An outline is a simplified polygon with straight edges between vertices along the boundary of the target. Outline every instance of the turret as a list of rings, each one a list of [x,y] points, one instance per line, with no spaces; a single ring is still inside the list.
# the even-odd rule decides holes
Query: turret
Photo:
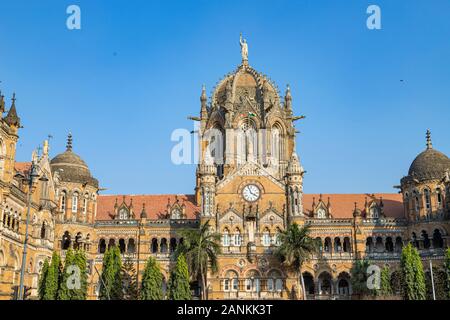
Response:
[[[298,156],[295,150],[295,143],[294,146],[294,150],[290,159],[288,165],[286,173],[288,214],[292,217],[303,217],[303,176],[305,172],[301,164]]]
[[[12,102],[11,108],[9,110],[7,115],[4,119],[7,124],[11,127],[17,131],[17,130],[20,126],[20,118],[18,117],[15,104],[16,100],[15,93],[13,93]]]

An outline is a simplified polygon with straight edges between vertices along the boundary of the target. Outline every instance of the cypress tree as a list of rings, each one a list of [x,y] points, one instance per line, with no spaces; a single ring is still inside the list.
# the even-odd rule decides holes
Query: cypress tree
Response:
[[[105,254],[104,254],[102,270],[100,285],[100,299],[107,300],[109,299],[114,300],[118,300],[122,299],[123,295],[122,280],[122,272],[121,274],[122,266],[120,251],[117,246],[112,246],[106,250]]]
[[[189,275],[187,263],[184,254],[179,254],[177,260],[176,266],[172,271],[170,275],[169,284],[169,289],[168,300],[191,300],[191,295],[189,279]]]
[[[402,286],[403,298],[406,300],[426,300],[426,291],[425,276],[421,259],[417,249],[413,247],[411,243],[403,248],[401,258]]]
[[[57,300],[71,300],[72,290],[73,292],[73,286],[71,289],[70,287],[76,284],[72,281],[73,277],[73,272],[68,272],[73,269],[74,261],[74,252],[70,247],[66,252],[66,258],[65,256],[64,267],[60,279],[60,283],[57,296]]]
[[[388,296],[392,295],[391,280],[391,276],[390,272],[389,267],[385,266],[382,270],[381,273],[380,278],[380,289],[377,293],[384,296]]]
[[[123,297],[124,300],[138,300],[137,283],[137,276],[133,261],[129,258],[127,258],[124,263],[122,267],[122,271],[123,292],[124,290]]]
[[[51,264],[49,266],[45,282],[45,292],[43,295],[43,300],[56,300],[58,292],[61,274],[61,259],[58,253],[54,252],[52,256]]]
[[[88,279],[87,268],[87,262],[85,252],[78,248],[75,252],[73,260],[73,264],[77,266],[80,273],[79,274],[80,279],[79,280],[79,285],[80,283],[79,289],[72,289],[71,300],[86,300],[87,298]]]
[[[49,262],[47,258],[44,262],[39,279],[38,290],[39,301],[44,299],[45,291],[45,285],[47,277],[49,266]]]
[[[163,300],[163,293],[162,289],[163,281],[163,276],[160,270],[159,264],[157,262],[155,258],[151,257],[147,260],[143,275],[140,295],[140,299],[145,300]]]

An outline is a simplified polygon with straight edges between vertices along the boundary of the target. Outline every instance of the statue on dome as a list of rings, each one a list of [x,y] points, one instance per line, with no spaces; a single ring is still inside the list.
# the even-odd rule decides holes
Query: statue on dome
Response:
[[[243,62],[247,62],[248,60],[248,45],[245,39],[243,39],[242,34],[241,32],[240,37],[240,42],[241,50],[242,60]]]

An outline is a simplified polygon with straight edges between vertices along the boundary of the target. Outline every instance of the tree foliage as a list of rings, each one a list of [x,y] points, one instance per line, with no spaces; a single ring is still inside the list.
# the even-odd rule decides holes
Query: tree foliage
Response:
[[[62,265],[60,256],[57,252],[53,252],[51,263],[48,269],[45,281],[43,296],[43,300],[56,300],[58,292],[60,281]]]
[[[176,256],[182,254],[186,259],[190,275],[201,284],[202,292],[202,298],[207,299],[207,291],[206,293],[207,283],[206,275],[209,265],[213,273],[217,272],[217,257],[220,252],[220,234],[210,232],[209,220],[203,224],[197,229],[185,229],[180,232],[183,238],[183,242],[179,246],[176,252]]]
[[[149,257],[146,264],[142,278],[142,281],[140,295],[140,299],[145,300],[162,300],[164,297],[162,288],[163,284],[163,276],[161,272],[160,267],[158,263],[154,257]]]
[[[351,275],[352,290],[354,294],[363,295],[361,296],[372,294],[375,292],[367,285],[369,275],[368,274],[368,270],[371,265],[368,260],[356,260],[353,265],[350,271]]]
[[[377,290],[377,294],[385,296],[390,296],[393,294],[391,284],[391,275],[390,270],[388,266],[384,266],[382,270],[381,269],[380,280],[380,288],[381,289]]]
[[[122,279],[122,265],[120,253],[120,249],[116,246],[112,246],[107,249],[104,255],[103,260],[102,271],[100,285],[100,291],[99,298],[103,300],[121,300],[123,296]]]
[[[124,263],[122,267],[122,272],[123,294],[123,300],[137,300],[138,298],[137,276],[133,261],[129,258],[127,258]]]
[[[449,247],[446,251],[445,258],[445,270],[446,276],[447,294],[449,300],[450,298],[450,249]]]
[[[168,287],[168,299],[173,300],[189,300],[192,298],[190,289],[189,276],[188,266],[184,254],[180,253],[177,258],[177,262],[175,268],[171,271],[170,276]]]
[[[43,301],[46,290],[45,287],[48,271],[49,267],[49,260],[47,259],[45,259],[39,278],[38,289],[38,296],[41,301],[42,299]]]
[[[426,291],[425,276],[421,259],[417,249],[410,243],[403,248],[401,258],[402,286],[402,293],[405,300],[426,300]]]
[[[312,255],[318,252],[319,244],[316,240],[310,237],[310,230],[309,226],[300,227],[297,223],[292,223],[286,230],[281,232],[279,235],[280,246],[276,250],[275,254],[282,263],[285,266],[293,271],[296,275],[296,280],[300,277],[303,295],[303,296],[306,301],[306,293],[303,276],[301,273],[301,268],[304,262],[308,260]]]

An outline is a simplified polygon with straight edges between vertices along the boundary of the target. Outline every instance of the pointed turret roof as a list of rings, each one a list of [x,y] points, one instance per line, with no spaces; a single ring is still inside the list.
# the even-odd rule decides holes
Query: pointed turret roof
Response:
[[[7,115],[4,119],[8,125],[13,126],[19,127],[20,125],[20,119],[17,114],[15,103],[16,99],[15,97],[15,93],[14,94],[13,92],[12,103],[10,110],[9,110]]]

